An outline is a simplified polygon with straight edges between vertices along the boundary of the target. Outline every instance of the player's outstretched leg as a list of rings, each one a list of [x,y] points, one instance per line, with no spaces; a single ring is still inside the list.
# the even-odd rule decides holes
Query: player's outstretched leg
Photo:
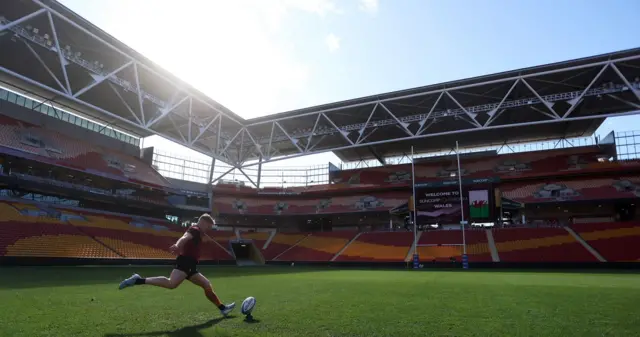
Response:
[[[180,270],[174,269],[171,273],[169,278],[165,277],[157,277],[143,278],[139,275],[135,274],[121,282],[119,288],[120,290],[130,286],[139,285],[143,284],[156,286],[168,289],[175,289],[186,279],[187,275],[186,273]]]
[[[220,311],[222,315],[227,316],[235,307],[235,303],[233,302],[229,304],[223,304],[213,290],[210,281],[204,276],[200,273],[192,275],[189,279],[192,283],[201,287],[204,291],[205,295]]]

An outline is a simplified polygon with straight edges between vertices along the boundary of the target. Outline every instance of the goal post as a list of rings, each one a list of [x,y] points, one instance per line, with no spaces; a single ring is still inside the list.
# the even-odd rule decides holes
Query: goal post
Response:
[[[460,217],[461,243],[447,244],[418,244],[418,218],[419,210],[417,206],[416,183],[415,166],[414,149],[412,145],[411,150],[412,189],[412,196],[409,203],[410,217],[413,227],[413,246],[414,250],[413,257],[413,268],[417,270],[420,266],[421,255],[424,261],[439,259],[447,255],[451,258],[460,256],[463,268],[468,270],[468,258],[467,253],[465,227],[467,223],[465,219],[464,204],[464,197],[462,183],[460,158],[458,141],[456,141],[456,153],[458,184],[458,197],[460,204]],[[428,235],[429,231],[425,231],[422,235]]]

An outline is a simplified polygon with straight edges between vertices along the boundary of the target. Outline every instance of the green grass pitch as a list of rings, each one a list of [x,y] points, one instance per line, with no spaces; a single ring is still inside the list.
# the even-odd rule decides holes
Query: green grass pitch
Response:
[[[608,273],[489,271],[441,271],[377,270],[286,267],[241,268],[233,267],[204,267],[200,270],[213,281],[214,287],[224,301],[236,301],[238,307],[231,318],[221,319],[218,311],[208,302],[199,288],[187,282],[174,291],[146,286],[117,290],[118,282],[135,271],[144,276],[166,275],[171,267],[19,267],[0,269],[0,336],[75,336],[305,336],[555,336],[640,336],[640,273]],[[240,302],[247,296],[255,296],[258,302],[255,313],[256,323],[246,323],[239,311]]]

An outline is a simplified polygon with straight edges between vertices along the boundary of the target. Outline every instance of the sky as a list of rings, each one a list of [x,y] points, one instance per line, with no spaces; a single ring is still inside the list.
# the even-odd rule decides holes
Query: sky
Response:
[[[249,118],[347,99],[599,54],[640,46],[640,38],[637,32],[637,16],[640,11],[640,0],[611,0],[606,3],[592,0],[446,1],[424,0],[138,0],[60,0],[63,4],[244,118]],[[606,135],[610,130],[625,131],[640,129],[640,115],[608,120],[597,133]],[[324,154],[274,163],[278,166],[304,166],[340,162],[333,154]],[[145,146],[153,145],[169,152],[189,153],[157,137],[145,138]]]

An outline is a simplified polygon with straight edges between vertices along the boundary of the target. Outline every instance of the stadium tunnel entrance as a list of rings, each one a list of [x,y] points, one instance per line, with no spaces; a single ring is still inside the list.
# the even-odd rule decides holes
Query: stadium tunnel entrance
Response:
[[[251,240],[235,240],[230,242],[231,250],[238,266],[252,266],[263,265],[265,264],[265,260],[259,248],[255,246],[254,242]]]

